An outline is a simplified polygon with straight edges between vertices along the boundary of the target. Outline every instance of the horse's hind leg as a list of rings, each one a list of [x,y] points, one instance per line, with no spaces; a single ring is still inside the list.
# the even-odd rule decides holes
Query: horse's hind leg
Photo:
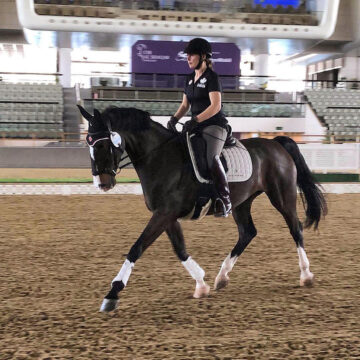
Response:
[[[283,186],[276,186],[267,192],[268,197],[273,205],[283,216],[289,228],[291,234],[296,244],[299,259],[300,275],[300,286],[311,286],[314,281],[314,275],[310,271],[310,264],[304,249],[303,232],[302,225],[298,218],[296,210],[297,195],[295,182],[291,183],[283,184]],[[291,180],[289,176],[288,180]]]
[[[205,283],[204,279],[205,273],[203,269],[189,256],[186,250],[185,243],[181,226],[179,221],[173,222],[167,227],[166,232],[171,241],[175,252],[185,268],[196,282],[196,286],[194,294],[193,293],[194,298],[199,298],[204,297],[208,295],[210,291],[210,287]]]
[[[229,278],[228,274],[232,269],[234,265],[238,258],[242,253],[254,237],[256,236],[257,232],[252,219],[250,211],[252,202],[257,195],[257,193],[240,205],[234,209],[233,214],[234,219],[237,225],[239,234],[239,238],[237,243],[230,253],[223,262],[221,266],[220,270],[215,280],[214,287],[215,291],[228,286]]]

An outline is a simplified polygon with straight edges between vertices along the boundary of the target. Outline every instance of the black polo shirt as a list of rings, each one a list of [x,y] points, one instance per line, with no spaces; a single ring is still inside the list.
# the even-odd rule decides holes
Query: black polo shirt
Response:
[[[211,69],[208,67],[205,71],[196,82],[194,81],[195,77],[195,71],[187,76],[185,83],[184,92],[191,106],[191,112],[193,116],[195,116],[203,112],[211,103],[209,93],[215,91],[220,92],[222,91],[220,82],[217,74]],[[226,127],[227,121],[224,114],[222,110],[221,110],[212,117],[200,123],[201,126],[216,125]]]

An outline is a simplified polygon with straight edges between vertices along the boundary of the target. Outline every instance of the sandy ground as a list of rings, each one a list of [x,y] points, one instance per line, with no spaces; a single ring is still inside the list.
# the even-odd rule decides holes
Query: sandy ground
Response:
[[[266,197],[262,195],[253,205],[253,217],[259,233],[238,261],[231,274],[229,287],[219,292],[212,291],[209,298],[198,300],[191,298],[195,284],[173,253],[168,239],[163,234],[136,264],[127,288],[123,291],[119,308],[110,315],[97,312],[103,297],[108,290],[111,280],[117,273],[130,247],[141,232],[150,216],[145,207],[142,196],[0,196],[0,300],[0,359],[292,359],[360,359],[359,321],[360,315],[360,260],[359,226],[360,212],[360,194],[352,195],[328,195],[330,214],[321,224],[319,233],[305,230],[306,249],[317,284],[311,288],[300,288],[297,252],[284,221],[272,207]],[[209,217],[197,223],[184,221],[183,226],[189,252],[206,272],[206,280],[212,285],[221,263],[236,242],[237,232],[233,219],[215,219]]]

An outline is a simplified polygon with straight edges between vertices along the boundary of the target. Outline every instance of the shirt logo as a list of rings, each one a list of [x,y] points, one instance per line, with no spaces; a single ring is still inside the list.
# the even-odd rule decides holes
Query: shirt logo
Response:
[[[205,88],[207,80],[207,78],[204,78],[200,79],[198,84],[197,85],[198,88]]]
[[[192,79],[191,79],[188,84],[189,85],[191,85],[193,81]]]

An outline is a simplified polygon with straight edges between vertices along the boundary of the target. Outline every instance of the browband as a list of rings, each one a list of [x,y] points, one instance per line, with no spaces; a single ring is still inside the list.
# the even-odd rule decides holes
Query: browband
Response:
[[[88,146],[92,147],[99,141],[103,140],[110,139],[110,135],[108,135],[103,132],[99,133],[91,133],[86,136],[86,142],[88,145]]]

